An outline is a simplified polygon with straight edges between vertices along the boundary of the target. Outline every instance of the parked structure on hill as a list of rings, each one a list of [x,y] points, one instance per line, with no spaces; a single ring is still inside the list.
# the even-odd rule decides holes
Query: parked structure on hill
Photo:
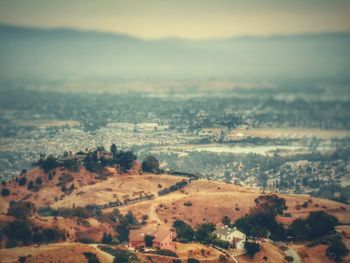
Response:
[[[173,251],[177,250],[176,249],[176,246],[174,241],[175,237],[175,233],[165,228],[159,227],[156,227],[152,228],[147,228],[134,230],[130,230],[129,235],[129,247],[132,248],[137,248],[144,247],[146,246],[145,239],[146,236],[150,236],[153,237],[152,246],[153,248],[166,249]]]
[[[222,226],[224,227],[217,227],[215,231],[214,230],[214,234],[216,234],[219,239],[226,241],[228,241],[234,248],[239,249],[244,249],[244,245],[246,241],[246,235],[240,231],[235,228],[231,228],[227,226]]]

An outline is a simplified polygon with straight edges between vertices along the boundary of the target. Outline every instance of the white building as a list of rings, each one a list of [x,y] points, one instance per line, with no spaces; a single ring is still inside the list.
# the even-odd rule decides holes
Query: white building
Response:
[[[222,227],[217,227],[215,231],[214,230],[214,234],[216,234],[218,238],[222,240],[227,241],[234,247],[237,249],[244,249],[244,245],[246,241],[246,235],[240,231],[235,228],[229,228],[228,226],[224,226]]]

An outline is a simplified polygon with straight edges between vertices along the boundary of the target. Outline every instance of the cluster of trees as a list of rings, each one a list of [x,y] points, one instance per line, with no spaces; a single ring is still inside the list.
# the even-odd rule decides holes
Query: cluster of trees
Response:
[[[218,239],[213,232],[215,230],[215,226],[213,224],[209,223],[205,223],[198,226],[196,230],[192,229],[192,227],[188,224],[181,220],[176,220],[173,224],[173,226],[176,230],[177,237],[181,243],[187,243],[192,241],[196,241],[205,244],[211,244],[227,249],[229,246],[229,242]]]
[[[49,228],[38,227],[32,224],[27,218],[31,216],[35,213],[36,209],[34,204],[28,201],[18,201],[20,202],[11,201],[8,210],[7,214],[16,218],[14,221],[8,222],[4,224],[2,233],[6,236],[6,247],[10,248],[19,245],[29,245],[35,243],[45,243],[56,242],[61,240],[65,240],[65,234],[61,231],[57,229]]]
[[[235,226],[241,230],[249,236],[260,237],[268,237],[274,240],[284,240],[288,236],[289,236],[296,240],[310,240],[324,236],[331,233],[335,230],[335,226],[339,223],[337,218],[322,211],[311,212],[309,216],[305,219],[297,219],[286,229],[275,220],[276,216],[283,214],[286,209],[285,200],[275,195],[263,195],[255,199],[256,206],[252,209],[250,214],[240,218],[235,222]],[[232,225],[228,217],[223,217],[222,222],[227,225]]]
[[[93,151],[87,153],[81,152],[77,153],[80,154],[85,155],[84,164],[87,169],[92,172],[101,172],[104,167],[108,165],[119,165],[123,171],[127,171],[132,168],[133,163],[137,158],[135,154],[131,151],[126,151],[118,150],[116,145],[112,144],[110,148],[110,155],[108,154],[103,146],[98,147]],[[32,165],[38,166],[47,173],[59,167],[64,167],[70,171],[74,172],[78,172],[80,168],[80,162],[77,158],[71,157],[70,159],[67,153],[62,159],[57,158],[52,155],[44,156],[46,155],[41,155],[39,160]],[[158,170],[156,165],[158,161],[151,158],[145,161],[145,169],[150,169],[156,171]],[[159,162],[158,167],[159,169]]]
[[[311,212],[306,219],[297,219],[289,226],[288,230],[288,234],[296,240],[308,240],[318,238],[334,232],[335,228],[339,223],[336,217],[330,215],[323,211],[317,211],[315,212]]]
[[[240,218],[235,222],[235,226],[247,235],[255,237],[269,237],[273,240],[281,240],[285,239],[286,235],[283,225],[276,222],[274,214],[264,213],[259,213],[255,214],[250,214]]]
[[[65,236],[63,232],[57,229],[51,228],[45,228],[37,227],[33,225],[27,220],[15,220],[11,222],[7,222],[3,229],[3,233],[7,239],[5,246],[8,248],[14,247],[18,245],[30,245],[36,243],[50,243],[65,240]]]
[[[131,211],[128,211],[124,216],[120,215],[119,216],[118,220],[119,222],[118,227],[117,225],[116,230],[118,234],[118,238],[120,242],[124,242],[128,241],[129,232],[130,228],[138,224],[138,222],[136,219],[136,218]]]
[[[57,158],[52,155],[50,155],[45,158],[45,155],[41,155],[39,160],[36,163],[32,164],[38,166],[46,173],[47,173],[52,170],[58,167],[59,167],[60,163]]]
[[[104,167],[108,165],[118,165],[123,171],[127,171],[131,169],[134,161],[137,159],[136,155],[131,151],[126,151],[118,150],[116,145],[112,144],[110,148],[110,153],[111,155],[107,158],[105,154],[106,152],[103,146],[97,148],[95,151],[87,153],[84,162],[86,169],[92,172],[101,172]]]
[[[80,218],[88,218],[93,217],[99,219],[103,216],[103,214],[101,210],[98,206],[93,205],[89,205],[85,207],[76,206],[78,207],[55,209],[49,206],[39,208],[37,213],[41,216],[59,216],[67,218],[71,218],[75,217]]]
[[[36,208],[34,204],[32,202],[26,201],[21,201],[17,202],[12,200],[13,201],[10,201],[8,210],[7,215],[17,217],[15,218],[21,219],[25,219],[29,216],[31,216],[36,212]]]
[[[176,183],[172,185],[167,188],[161,189],[163,190],[158,191],[158,195],[165,195],[171,192],[177,191],[178,190],[182,188],[188,184],[188,182],[186,181],[182,181],[180,182],[176,182]]]
[[[286,232],[282,224],[279,224],[275,219],[277,215],[281,215],[287,208],[285,199],[280,198],[276,195],[272,194],[273,195],[262,195],[256,198],[255,201],[256,206],[252,208],[250,214],[240,218],[235,222],[235,226],[239,229],[243,231],[247,235],[257,237],[269,237],[274,240],[283,240],[286,236]]]

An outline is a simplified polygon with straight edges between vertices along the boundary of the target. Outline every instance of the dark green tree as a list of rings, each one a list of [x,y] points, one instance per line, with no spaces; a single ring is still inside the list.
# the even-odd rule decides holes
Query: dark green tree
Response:
[[[9,206],[7,214],[11,216],[13,216],[20,219],[25,219],[29,216],[33,215],[35,213],[36,209],[35,205],[32,202],[28,201],[21,201],[15,202],[17,201],[11,201]]]
[[[230,226],[231,222],[230,218],[228,216],[224,216],[221,221],[224,225],[229,226]]]
[[[113,143],[110,148],[110,152],[111,152],[113,158],[116,158],[118,153],[118,150],[116,144]]]
[[[20,178],[18,182],[19,187],[20,186],[24,186],[27,182],[27,178],[23,176],[23,177]]]
[[[211,223],[205,223],[198,226],[195,232],[195,239],[200,242],[209,243],[210,243],[212,237],[211,233],[215,230],[215,226]]]
[[[145,235],[144,240],[146,248],[147,247],[152,247],[153,245],[153,241],[155,237],[151,235]]]
[[[314,212],[311,212],[308,217],[307,216],[306,222],[309,226],[311,231],[310,234],[310,238],[317,238],[330,233],[334,231],[335,230],[335,226],[339,224],[338,219],[335,217],[323,211],[318,211]]]
[[[331,258],[337,261],[341,261],[343,257],[347,256],[349,254],[349,250],[347,249],[345,245],[341,240],[337,239],[338,240],[334,240],[327,249],[326,251],[326,255]]]
[[[253,258],[257,252],[258,253],[260,250],[260,245],[256,243],[250,242],[245,242],[244,248],[245,248],[247,255],[251,258]]]
[[[113,238],[111,234],[109,233],[103,233],[103,237],[102,238],[101,243],[106,244],[110,244]]]
[[[159,162],[156,158],[156,157],[153,156],[149,156],[145,158],[142,163],[142,170],[145,172],[158,173],[160,170],[160,166]]]
[[[176,230],[177,238],[178,238],[180,242],[186,243],[194,240],[194,231],[190,225],[180,220],[176,220],[173,224],[173,226]]]
[[[133,165],[133,163],[137,158],[135,154],[131,151],[119,151],[117,157],[117,162],[120,166],[122,170],[127,171],[131,169]]]
[[[3,188],[1,191],[1,196],[4,197],[5,197],[10,195],[10,191],[6,188]]]

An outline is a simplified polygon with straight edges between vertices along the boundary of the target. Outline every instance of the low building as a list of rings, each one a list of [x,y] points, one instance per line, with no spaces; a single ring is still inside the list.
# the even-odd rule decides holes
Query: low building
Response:
[[[246,235],[240,231],[235,228],[231,228],[227,226],[222,226],[224,227],[217,227],[215,231],[214,232],[219,239],[226,241],[228,241],[234,248],[239,249],[244,249],[244,247],[246,240]]]
[[[157,227],[158,228],[151,228],[144,229],[130,230],[129,235],[129,247],[132,248],[145,247],[145,236],[153,236],[154,238],[152,244],[152,248],[167,249],[175,252],[176,248],[174,240],[175,238],[175,233],[165,228],[161,228]]]

